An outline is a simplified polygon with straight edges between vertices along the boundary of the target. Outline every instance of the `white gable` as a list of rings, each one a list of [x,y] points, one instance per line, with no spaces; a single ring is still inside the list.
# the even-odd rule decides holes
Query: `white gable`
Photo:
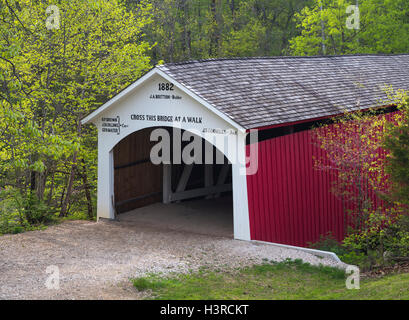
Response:
[[[187,116],[192,117],[192,111],[203,113],[204,118],[210,121],[210,118],[220,118],[223,122],[223,128],[227,123],[229,128],[233,128],[245,133],[245,129],[184,86],[173,79],[159,69],[155,68],[149,72],[88,116],[82,120],[82,124],[86,124],[93,121],[96,125],[100,124],[102,117],[107,118],[127,111],[126,116],[123,120],[138,112],[147,115],[148,111],[162,112],[164,116],[171,116],[176,126],[180,125],[176,122],[177,117]],[[154,120],[150,117],[145,117],[147,123],[151,124],[147,126],[171,126],[167,120],[163,121],[158,118]],[[169,110],[175,108],[175,113],[169,114]],[[192,122],[187,123],[192,124]]]

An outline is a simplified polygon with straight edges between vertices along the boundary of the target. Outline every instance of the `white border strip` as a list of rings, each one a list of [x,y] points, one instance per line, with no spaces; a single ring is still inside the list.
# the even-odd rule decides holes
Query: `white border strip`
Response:
[[[249,240],[254,243],[255,243],[271,245],[284,248],[297,250],[306,252],[316,256],[324,257],[333,259],[337,262],[339,263],[343,263],[337,255],[333,252],[314,249],[295,246],[269,242],[256,240]]]

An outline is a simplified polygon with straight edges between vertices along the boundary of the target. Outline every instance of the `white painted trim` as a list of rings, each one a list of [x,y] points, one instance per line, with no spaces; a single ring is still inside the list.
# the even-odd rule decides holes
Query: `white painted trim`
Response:
[[[246,151],[245,144],[246,134],[238,132],[238,136],[237,157],[238,161],[232,164],[232,173],[233,195],[233,214],[234,236],[235,239],[244,240],[251,240],[250,233],[249,211],[248,206],[247,181],[245,159]]]
[[[99,138],[98,145],[98,183],[97,214],[98,218],[115,219],[115,212],[112,199],[114,195],[114,185],[113,181],[114,173],[114,166],[113,151],[105,148],[102,146],[102,142]]]
[[[255,240],[251,240],[251,242],[256,243],[265,244],[284,248],[297,250],[309,253],[316,256],[334,259],[335,261],[339,263],[343,263],[337,255],[333,252],[314,249],[295,246],[276,243],[263,241]]]
[[[220,111],[212,105],[184,85],[180,83],[170,76],[156,67],[150,71],[135,82],[122,91],[107,102],[96,110],[81,120],[81,124],[85,125],[86,124],[93,121],[97,116],[105,111],[113,105],[149,79],[156,74],[161,76],[166,80],[173,83],[182,91],[208,109],[231,125],[238,130],[242,132],[246,132],[246,129],[234,121],[225,114]]]
[[[116,218],[115,200],[114,185],[114,152],[112,148],[109,153],[109,178],[110,190],[109,188],[111,202],[110,213],[110,217],[114,219]]]

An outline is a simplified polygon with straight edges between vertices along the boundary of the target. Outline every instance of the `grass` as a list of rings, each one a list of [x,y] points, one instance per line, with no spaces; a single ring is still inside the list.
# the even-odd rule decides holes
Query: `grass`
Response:
[[[345,275],[343,271],[334,268],[319,266],[321,267],[312,266],[299,260],[279,263],[266,263],[236,270],[227,271],[217,271],[201,270],[197,272],[188,274],[182,274],[165,277],[154,275],[131,280],[135,287],[141,291],[149,290],[149,299],[190,300],[206,300],[210,299],[223,300],[260,300],[337,299],[409,299],[409,274],[399,274],[387,276],[380,279],[361,280],[360,289],[348,290],[345,286]]]

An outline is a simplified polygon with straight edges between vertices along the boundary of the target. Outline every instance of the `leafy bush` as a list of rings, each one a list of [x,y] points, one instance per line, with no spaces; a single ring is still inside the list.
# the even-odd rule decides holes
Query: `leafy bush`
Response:
[[[0,234],[13,233],[11,234],[18,233],[28,230],[32,230],[44,224],[53,221],[54,216],[44,202],[39,200],[34,194],[22,195],[17,189],[11,188],[6,188],[0,191]]]
[[[390,252],[394,256],[409,257],[409,216],[405,215],[402,215],[397,218],[395,222],[388,227],[385,231],[384,247],[386,252]]]
[[[359,230],[355,230],[350,234],[340,243],[330,234],[321,237],[319,241],[309,246],[313,248],[328,251],[336,253],[342,261],[346,263],[360,266],[362,269],[367,270],[377,266],[382,266],[394,263],[398,259],[409,256],[409,216],[403,215],[397,215],[393,208],[384,212],[375,211],[369,214],[369,218]]]
[[[354,250],[357,252],[365,253],[374,264],[383,264],[388,261],[384,261],[386,256],[389,258],[385,260],[393,260],[393,257],[405,256],[409,256],[409,217],[404,215],[396,215],[393,211],[389,210],[389,212],[382,213],[376,212],[371,214],[366,224],[361,230],[354,233],[345,238],[343,242],[343,245],[350,250]]]
[[[50,209],[44,201],[38,199],[36,195],[30,194],[26,198],[24,202],[25,206],[24,210],[27,221],[31,224],[47,223],[51,222],[54,214],[50,213]]]
[[[346,247],[350,249],[361,251],[367,253],[372,250],[376,250],[378,248],[382,249],[383,243],[384,243],[385,231],[393,224],[395,215],[393,211],[389,209],[389,212],[382,212],[378,211],[372,212],[368,214],[368,218],[363,224],[360,228],[355,230],[345,238],[343,242]]]
[[[15,211],[9,212],[0,209],[0,234],[12,233],[13,234],[22,232],[26,229],[25,226],[27,224],[21,222],[19,218],[17,213]],[[4,206],[3,202],[1,206]]]
[[[341,256],[347,253],[347,249],[337,240],[336,239],[331,232],[329,232],[325,235],[320,235],[320,240],[314,243],[309,243],[309,247],[320,250],[333,252],[339,256]]]
[[[370,267],[368,257],[362,252],[350,251],[348,251],[342,255],[339,255],[339,257],[343,262],[351,265],[355,265],[359,266],[364,269],[368,269]]]

